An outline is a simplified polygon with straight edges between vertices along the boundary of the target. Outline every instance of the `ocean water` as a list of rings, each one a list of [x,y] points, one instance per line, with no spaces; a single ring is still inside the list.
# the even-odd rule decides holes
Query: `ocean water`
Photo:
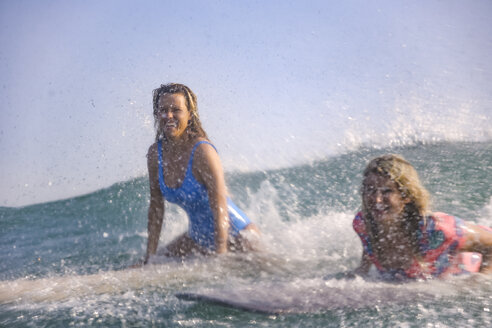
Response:
[[[492,327],[492,276],[477,275],[441,281],[414,282],[403,285],[361,279],[349,280],[341,279],[340,274],[357,266],[361,255],[360,243],[351,226],[351,222],[360,205],[359,189],[362,170],[370,158],[383,153],[400,153],[415,165],[432,196],[433,209],[445,212],[492,227],[492,141],[481,142],[415,142],[405,146],[385,147],[364,147],[301,166],[256,172],[227,174],[228,188],[233,199],[258,225],[262,231],[263,252],[248,254],[232,254],[216,257],[192,257],[183,261],[156,256],[151,264],[141,269],[128,269],[144,255],[146,243],[146,215],[149,197],[147,177],[120,183],[84,196],[19,208],[0,208],[0,327],[59,327],[82,326],[121,327],[359,327]],[[375,289],[398,293],[422,291],[429,297],[414,296],[399,302],[377,301],[344,305],[313,313],[269,315],[180,300],[175,297],[175,293],[208,290],[239,290],[248,288],[272,295],[282,293],[282,288],[301,295],[303,290],[315,290],[335,286],[343,298],[351,299],[358,295],[370,295]],[[164,245],[187,228],[185,214],[174,206],[168,206],[160,244]]]

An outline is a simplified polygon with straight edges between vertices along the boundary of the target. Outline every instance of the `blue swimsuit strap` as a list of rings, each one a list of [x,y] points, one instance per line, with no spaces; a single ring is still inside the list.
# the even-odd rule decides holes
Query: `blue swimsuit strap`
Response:
[[[187,168],[187,172],[189,171],[191,172],[192,165],[195,151],[196,151],[197,147],[201,144],[208,144],[214,148],[217,153],[219,153],[218,152],[215,146],[208,141],[206,141],[202,140],[202,141],[197,142],[194,146],[192,150],[190,158],[188,164]]]
[[[162,163],[162,140],[158,140],[158,161],[159,179],[160,186],[167,187],[164,182],[163,168]],[[185,179],[189,170],[191,173],[191,169],[193,161],[195,151],[198,146],[203,143],[208,144],[214,148],[216,152],[218,152],[215,146],[208,141],[206,141],[202,140],[202,141],[197,142],[193,147],[190,158],[188,162],[187,169],[187,171],[185,175]]]

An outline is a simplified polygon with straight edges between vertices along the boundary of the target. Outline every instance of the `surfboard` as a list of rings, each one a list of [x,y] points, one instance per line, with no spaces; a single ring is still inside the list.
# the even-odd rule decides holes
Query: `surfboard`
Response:
[[[252,312],[268,314],[291,314],[314,313],[350,308],[355,309],[398,305],[417,300],[421,301],[432,298],[432,294],[406,287],[401,287],[387,284],[365,288],[356,285],[350,286],[336,287],[321,285],[316,287],[302,288],[285,284],[273,286],[256,286],[239,288],[234,287],[230,291],[224,288],[185,292],[174,294],[178,299],[211,304]]]

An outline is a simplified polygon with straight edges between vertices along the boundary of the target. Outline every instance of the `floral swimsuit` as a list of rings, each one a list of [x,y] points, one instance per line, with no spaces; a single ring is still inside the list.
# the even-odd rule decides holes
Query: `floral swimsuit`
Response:
[[[417,234],[421,255],[420,260],[414,258],[412,264],[406,269],[393,269],[389,270],[384,268],[374,254],[372,245],[368,233],[367,235],[365,220],[361,211],[359,212],[353,220],[353,228],[359,236],[362,242],[364,252],[376,267],[381,275],[385,278],[394,279],[424,279],[432,277],[443,277],[447,275],[454,275],[479,271],[482,261],[482,254],[474,252],[461,252],[466,240],[465,233],[465,221],[453,216],[437,212],[427,217],[425,221],[421,220],[419,224],[420,229]]]

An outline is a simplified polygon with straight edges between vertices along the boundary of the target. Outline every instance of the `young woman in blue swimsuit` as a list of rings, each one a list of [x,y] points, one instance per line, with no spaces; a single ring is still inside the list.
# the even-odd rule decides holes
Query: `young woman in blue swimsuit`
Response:
[[[201,125],[197,110],[197,100],[195,94],[185,85],[173,83],[161,86],[153,91],[153,113],[157,130],[156,141],[149,149],[147,155],[150,186],[150,203],[148,213],[148,241],[144,264],[148,261],[149,257],[156,254],[164,216],[165,200],[175,203],[184,209],[189,219],[189,230],[166,246],[165,255],[178,257],[194,253],[206,254],[215,253],[219,254],[229,251],[244,251],[252,248],[251,239],[244,236],[257,236],[258,230],[254,223],[228,198],[222,166],[215,147],[210,143],[206,134]]]
[[[471,272],[492,272],[492,230],[444,213],[429,213],[429,198],[428,193],[421,183],[413,166],[402,157],[397,155],[384,155],[370,161],[363,173],[362,194],[362,210],[356,216],[353,222],[354,229],[361,239],[363,248],[361,264],[355,272],[365,275],[369,270],[373,264],[383,277],[391,279],[424,279]]]

